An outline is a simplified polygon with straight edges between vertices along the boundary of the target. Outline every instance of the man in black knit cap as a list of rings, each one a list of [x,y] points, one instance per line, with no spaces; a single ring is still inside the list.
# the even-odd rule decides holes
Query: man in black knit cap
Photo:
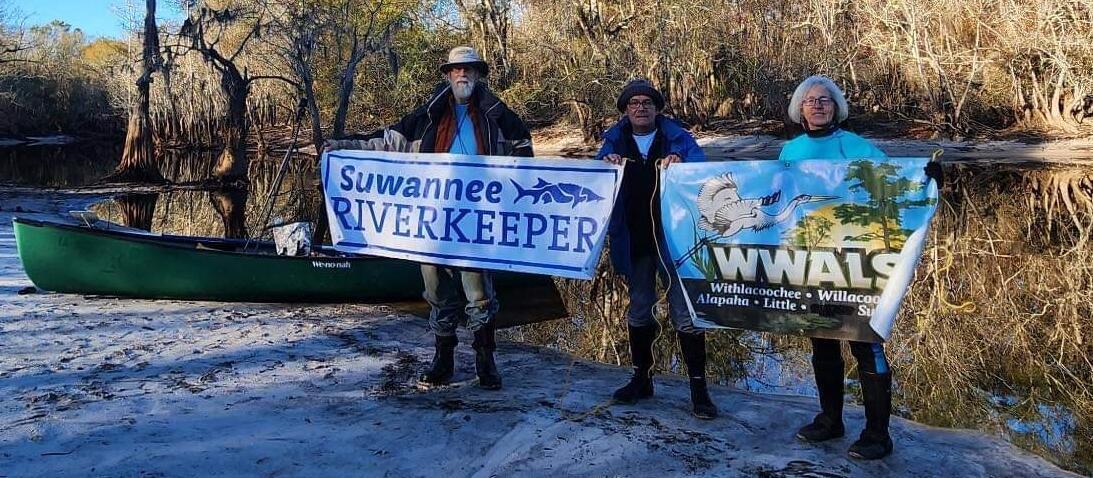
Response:
[[[605,133],[603,146],[596,158],[617,164],[625,164],[624,179],[612,214],[609,232],[612,263],[628,280],[630,304],[627,319],[634,374],[629,383],[616,391],[613,398],[618,402],[629,403],[652,396],[653,344],[660,330],[652,311],[657,301],[657,276],[667,282],[669,315],[676,330],[689,378],[694,413],[698,418],[713,419],[719,412],[708,394],[705,373],[705,336],[702,329],[694,327],[688,311],[680,284],[666,247],[661,221],[657,183],[657,167],[668,167],[671,163],[705,161],[705,155],[691,134],[678,122],[661,114],[664,104],[663,96],[647,80],[637,79],[626,84],[615,105],[624,116]]]

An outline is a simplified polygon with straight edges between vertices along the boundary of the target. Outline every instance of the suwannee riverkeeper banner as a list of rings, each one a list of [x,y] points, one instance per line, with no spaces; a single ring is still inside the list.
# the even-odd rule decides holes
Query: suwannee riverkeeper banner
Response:
[[[355,150],[341,150],[324,153],[320,173],[326,196],[326,209],[336,250],[461,267],[516,271],[582,279],[591,279],[601,252],[612,208],[622,180],[623,168],[603,162],[514,157],[403,153]]]

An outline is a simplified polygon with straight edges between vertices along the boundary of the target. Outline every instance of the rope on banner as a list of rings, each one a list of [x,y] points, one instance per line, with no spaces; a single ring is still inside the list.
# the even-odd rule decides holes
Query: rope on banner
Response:
[[[654,208],[654,201],[659,200],[660,190],[660,175],[658,171],[654,176],[654,194],[650,197],[649,208],[653,238],[657,256],[661,266],[668,272],[668,286],[664,293],[654,304],[651,309],[651,312],[655,311],[655,307],[662,302],[670,305],[668,295],[673,285],[671,278],[672,270],[668,269],[669,262],[674,266],[674,261],[665,261],[659,241],[659,235],[657,234],[655,213]],[[663,158],[658,160],[655,165],[657,169],[665,169],[667,164]]]

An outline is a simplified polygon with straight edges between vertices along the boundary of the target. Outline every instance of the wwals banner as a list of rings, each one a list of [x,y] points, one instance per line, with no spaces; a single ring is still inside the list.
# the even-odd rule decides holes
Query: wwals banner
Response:
[[[662,209],[670,253],[678,272],[696,325],[703,327],[729,327],[871,342],[886,341],[924,245],[929,222],[936,209],[937,187],[923,172],[929,158],[890,158],[863,160],[755,161],[675,164],[663,172]]]
[[[622,168],[601,162],[508,157],[339,150],[323,154],[321,172],[333,242],[336,250],[454,266],[515,271],[584,279],[591,278],[604,243],[605,232],[622,177]]]

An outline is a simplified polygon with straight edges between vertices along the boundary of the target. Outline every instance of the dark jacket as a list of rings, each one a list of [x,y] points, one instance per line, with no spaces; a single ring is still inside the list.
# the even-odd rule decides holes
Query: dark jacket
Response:
[[[530,133],[520,118],[514,113],[480,81],[475,87],[471,100],[474,101],[480,116],[487,126],[485,136],[488,147],[486,149],[488,155],[532,157],[533,153]],[[410,152],[434,152],[438,125],[452,99],[452,95],[449,83],[443,82],[438,86],[428,102],[386,129],[378,130],[367,135],[352,135],[345,138],[352,140],[370,140],[384,137],[385,131],[398,133],[408,141]]]
[[[644,161],[632,136],[633,131],[627,116],[621,119],[604,134],[604,143],[595,159],[601,160],[609,154],[618,154],[628,159],[623,181],[612,214],[608,231],[612,263],[617,271],[624,274],[628,273],[632,257],[655,254],[654,239],[652,233],[654,226],[661,249],[666,251],[660,217],[659,199],[654,199],[652,211],[650,211],[650,199],[656,197],[656,174],[655,161],[674,153],[686,162],[705,162],[705,155],[691,134],[679,122],[659,114],[656,119],[657,132],[649,152],[648,160]],[[631,229],[639,229],[650,232],[644,234],[632,233]]]

